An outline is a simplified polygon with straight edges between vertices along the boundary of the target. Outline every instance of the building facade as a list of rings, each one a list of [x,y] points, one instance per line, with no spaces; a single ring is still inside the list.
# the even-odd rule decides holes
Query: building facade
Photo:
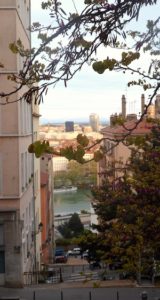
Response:
[[[41,252],[41,232],[40,228],[41,220],[41,201],[40,180],[40,159],[34,156],[33,159],[33,205],[34,219],[34,223],[32,235],[32,239],[34,247],[34,268],[38,271],[40,270],[41,264],[40,266],[41,258],[40,254]],[[39,116],[40,118],[39,111],[39,106],[34,104],[33,100],[32,107],[33,137],[33,142],[40,139],[39,138]]]
[[[99,130],[99,116],[96,114],[91,114],[89,118],[90,122],[90,125],[93,131],[98,132]]]
[[[0,285],[19,287],[23,285],[23,272],[33,270],[35,262],[34,244],[32,236],[35,229],[34,222],[34,167],[33,156],[28,151],[28,147],[33,139],[32,106],[23,101],[15,101],[23,94],[20,92],[16,92],[11,97],[12,104],[0,105],[0,263]],[[13,90],[16,84],[6,78],[10,74],[17,74],[22,67],[23,61],[20,56],[11,52],[9,48],[9,43],[21,40],[25,48],[30,48],[30,34],[28,30],[30,23],[30,0],[0,0],[0,39],[1,43],[0,52],[0,60],[4,67],[0,69],[0,91],[7,92]]]
[[[40,164],[41,170],[41,219],[43,226],[43,228],[41,234],[41,267],[53,263],[54,243],[55,245],[54,236],[54,216],[53,195],[53,171],[52,156],[48,154],[46,154],[41,157],[41,166]]]
[[[74,132],[74,122],[72,121],[66,121],[65,124],[65,132]]]
[[[110,125],[102,129],[101,132],[103,136],[103,146],[106,153],[103,158],[98,165],[98,172],[97,181],[100,186],[104,178],[107,174],[106,170],[112,168],[114,172],[112,170],[112,177],[110,174],[110,180],[112,181],[121,175],[119,166],[125,165],[130,156],[131,152],[128,146],[124,142],[130,131],[130,135],[135,136],[143,136],[151,131],[152,125],[150,122],[147,122],[147,118],[155,118],[155,106],[159,104],[158,100],[159,98],[157,94],[156,101],[155,105],[150,105],[148,109],[146,114],[144,114],[145,104],[145,97],[143,93],[141,96],[141,112],[144,116],[141,122],[137,124],[138,119],[136,114],[126,114],[126,99],[124,95],[122,97],[122,112],[120,115],[114,114],[116,115],[111,115],[110,120]],[[122,116],[124,120],[124,125],[119,125],[116,123],[116,119],[121,116]]]

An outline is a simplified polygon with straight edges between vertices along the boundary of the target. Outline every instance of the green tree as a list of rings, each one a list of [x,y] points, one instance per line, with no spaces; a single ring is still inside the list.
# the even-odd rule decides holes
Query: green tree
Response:
[[[59,225],[58,229],[65,239],[66,238],[71,238],[79,236],[84,231],[84,227],[82,223],[78,214],[77,213],[73,213],[71,217],[68,223],[67,221],[65,224]]]
[[[69,227],[72,231],[74,236],[78,236],[79,235],[83,232],[84,228],[83,224],[82,223],[78,214],[76,213],[74,213],[70,219],[68,225]]]
[[[85,230],[75,241],[81,248],[83,252],[87,250],[88,252],[88,262],[95,261],[99,261],[101,258],[103,252],[100,250],[102,249],[100,239],[100,235],[89,230]]]
[[[92,161],[85,164],[78,164],[78,163],[74,161],[70,161],[68,165],[68,167],[66,171],[60,171],[55,173],[54,176],[55,184],[55,188],[61,186],[66,186],[71,185],[81,187],[81,186],[86,187],[97,184],[96,183],[97,176],[96,171],[97,173],[97,165],[95,161]]]
[[[148,268],[151,276],[154,275],[154,261],[159,256],[160,248],[160,233],[159,229],[160,223],[160,171],[159,167],[160,157],[160,144],[159,140],[160,134],[160,126],[155,124],[153,127],[151,134],[142,139],[136,138],[129,141],[128,142],[132,148],[131,151],[130,163],[126,166],[125,173],[122,169],[123,176],[117,178],[114,182],[106,179],[100,187],[96,187],[93,191],[94,200],[93,205],[98,216],[99,223],[96,227],[97,231],[97,245],[96,250],[101,252],[101,259],[109,263],[118,260],[123,262],[123,268],[131,272],[136,275],[140,282],[140,274]],[[88,246],[86,238],[86,247]]]

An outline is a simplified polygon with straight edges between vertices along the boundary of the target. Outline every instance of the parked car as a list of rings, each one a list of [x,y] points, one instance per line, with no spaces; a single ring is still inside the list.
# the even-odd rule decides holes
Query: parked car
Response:
[[[57,263],[66,263],[67,261],[67,257],[65,253],[63,248],[57,248],[55,251],[55,255],[54,262]]]
[[[79,248],[74,248],[73,251],[73,255],[80,255],[81,253],[81,249]]]
[[[56,256],[55,259],[55,263],[66,263],[67,261],[67,256],[66,255],[62,255],[60,256]]]
[[[67,256],[72,256],[73,255],[73,251],[72,250],[68,250],[67,252]]]
[[[86,251],[82,253],[81,258],[86,259],[88,259],[89,253],[88,255],[88,251]]]

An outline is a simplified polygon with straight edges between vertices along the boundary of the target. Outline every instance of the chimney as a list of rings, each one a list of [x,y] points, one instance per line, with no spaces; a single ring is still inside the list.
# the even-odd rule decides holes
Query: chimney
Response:
[[[126,116],[126,100],[125,95],[122,95],[122,118],[124,118],[125,120]]]
[[[145,97],[143,93],[141,96],[141,114],[145,113],[144,112],[145,104]]]

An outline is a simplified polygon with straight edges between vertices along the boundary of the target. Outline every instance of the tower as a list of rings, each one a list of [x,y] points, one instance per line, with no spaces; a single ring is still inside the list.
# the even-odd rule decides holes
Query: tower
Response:
[[[99,130],[99,116],[98,115],[93,113],[94,114],[91,114],[89,118],[90,120],[90,125],[93,131],[98,132]]]
[[[145,96],[143,93],[141,96],[141,114],[145,113],[144,112],[145,104]]]
[[[68,132],[74,132],[74,122],[72,121],[66,121],[65,124],[65,131]]]
[[[125,95],[122,95],[122,118],[125,119],[126,117],[126,100]]]

